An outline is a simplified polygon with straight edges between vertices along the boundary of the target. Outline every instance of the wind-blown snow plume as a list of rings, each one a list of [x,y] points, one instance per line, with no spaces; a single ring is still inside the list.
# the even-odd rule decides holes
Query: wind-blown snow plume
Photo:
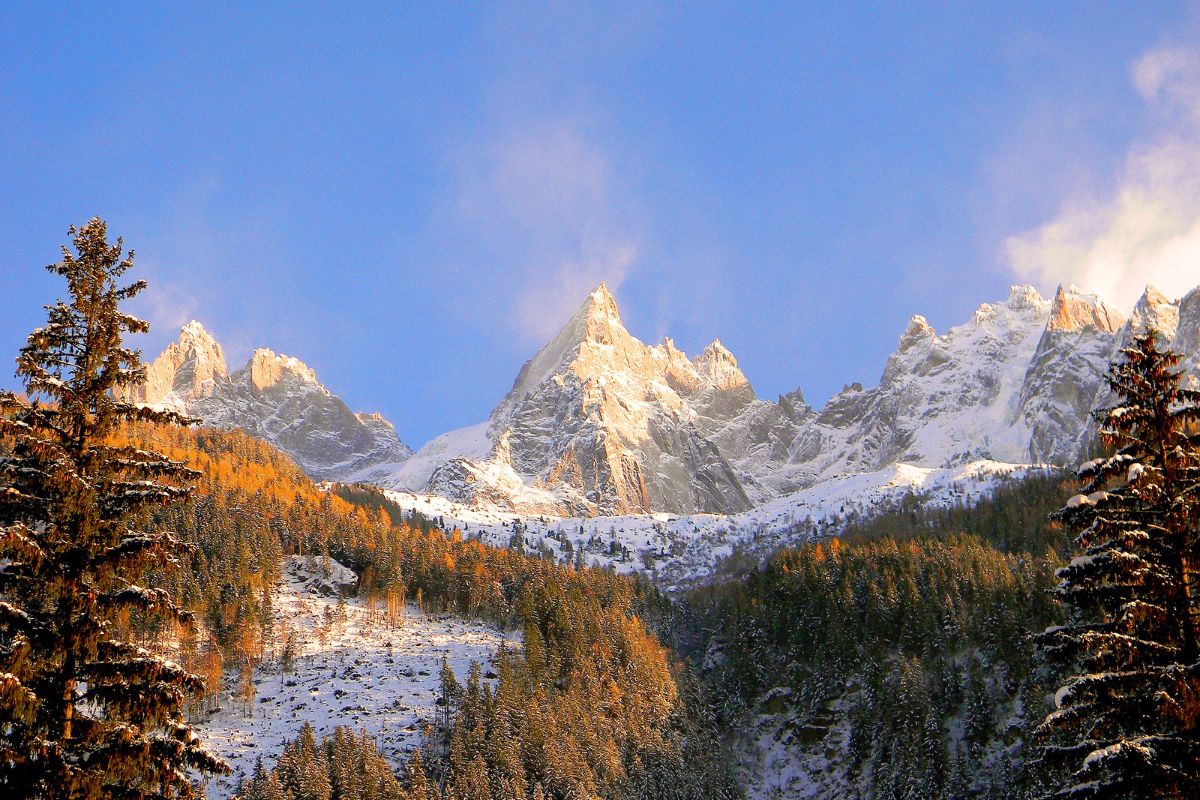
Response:
[[[1200,139],[1200,55],[1191,50],[1164,48],[1146,53],[1132,68],[1133,81],[1158,122],[1154,137],[1131,147],[1116,185],[1108,197],[1085,196],[1069,199],[1054,220],[1009,239],[1006,244],[1010,265],[1019,276],[1051,289],[1055,284],[1075,284],[1126,307],[1133,303],[1149,282],[1175,298],[1194,287],[1200,274]]]
[[[619,185],[610,156],[590,134],[591,124],[582,114],[565,114],[520,121],[480,146],[468,150],[461,156],[460,187],[456,211],[462,220],[478,230],[497,256],[509,262],[491,267],[494,286],[485,287],[487,304],[495,303],[497,296],[511,295],[516,328],[532,340],[543,340],[553,334],[574,310],[579,298],[602,280],[615,290],[629,274],[637,255],[637,239],[628,220],[630,201]]]

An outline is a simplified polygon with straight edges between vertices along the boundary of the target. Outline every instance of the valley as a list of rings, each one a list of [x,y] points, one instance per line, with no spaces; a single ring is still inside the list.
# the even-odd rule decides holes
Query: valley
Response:
[[[1200,1],[1068,3],[149,3],[0,3],[0,488],[0,800],[1200,800]]]
[[[1094,563],[1085,555],[1056,570],[1074,549],[1061,514],[1087,513],[1114,495],[1095,481],[1059,510],[1076,485],[1068,466],[1085,458],[1123,488],[1153,475],[1103,451],[1092,416],[1120,424],[1109,365],[1153,347],[1148,328],[1185,349],[1200,335],[1200,288],[1174,302],[1148,287],[1128,318],[1090,294],[1061,288],[1050,301],[1024,286],[942,335],[914,316],[874,388],[852,384],[816,410],[797,391],[772,402],[760,399],[719,340],[690,360],[669,340],[647,346],[625,330],[613,296],[602,283],[554,338],[528,361],[486,422],[437,437],[414,452],[380,415],[354,413],[299,360],[260,347],[241,370],[229,371],[221,345],[196,321],[135,382],[102,397],[127,419],[102,444],[117,472],[144,478],[110,485],[157,508],[144,516],[163,539],[128,533],[98,562],[171,541],[175,554],[135,565],[114,596],[148,609],[178,596],[168,622],[126,613],[105,624],[136,642],[133,664],[188,683],[190,695],[173,728],[194,761],[184,782],[200,778],[210,800],[404,800],[587,798],[957,800],[1036,796],[1052,780],[1034,755],[1056,681],[1030,640],[1066,630],[1054,580]],[[29,481],[50,474],[23,449],[43,410],[11,394],[1,415],[0,468]],[[1200,381],[1193,347],[1177,356],[1182,371],[1154,376],[1181,383],[1180,409]],[[31,527],[8,539],[9,563],[25,564]],[[13,489],[8,495],[32,507],[41,495]]]

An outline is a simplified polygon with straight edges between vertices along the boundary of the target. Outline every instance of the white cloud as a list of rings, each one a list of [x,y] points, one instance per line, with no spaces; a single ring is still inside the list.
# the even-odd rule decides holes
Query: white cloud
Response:
[[[637,202],[614,168],[609,150],[600,145],[593,121],[581,113],[525,114],[487,132],[479,141],[457,153],[457,179],[452,206],[454,228],[481,244],[480,252],[473,253],[469,290],[475,308],[494,308],[497,301],[508,302],[513,325],[518,333],[532,342],[542,342],[555,333],[595,285],[603,281],[615,292],[634,269],[638,253],[637,225],[633,217]]]
[[[150,323],[151,332],[158,338],[166,337],[173,338],[182,326],[197,316],[201,305],[198,299],[187,285],[164,277],[159,269],[138,266],[138,278],[146,279],[149,285],[130,306],[132,310]]]
[[[1163,48],[1146,53],[1132,68],[1132,79],[1155,119],[1156,134],[1130,148],[1115,184],[1104,194],[1084,193],[1066,202],[1052,221],[1008,239],[1006,245],[1010,265],[1019,277],[1051,290],[1057,283],[1074,284],[1127,307],[1133,303],[1147,284],[1154,284],[1169,295],[1178,296],[1200,283],[1200,56],[1190,50]]]

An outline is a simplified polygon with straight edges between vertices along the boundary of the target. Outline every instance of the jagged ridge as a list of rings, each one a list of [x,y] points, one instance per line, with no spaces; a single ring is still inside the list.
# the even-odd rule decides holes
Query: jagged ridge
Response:
[[[230,374],[222,348],[199,322],[193,321],[182,327],[178,341],[171,344],[147,368],[147,382],[130,390],[126,397],[136,403],[175,410],[202,419],[206,425],[224,428],[238,428],[266,440],[293,458],[312,477],[319,480],[341,480],[359,472],[386,465],[392,469],[413,454],[399,439],[393,425],[378,414],[356,414],[318,382],[315,372],[297,359],[265,349],[256,350],[244,368]]]
[[[1089,415],[1104,399],[1103,372],[1134,329],[1151,323],[1165,332],[1171,345],[1189,355],[1189,368],[1195,373],[1200,304],[1196,291],[1174,303],[1150,287],[1129,319],[1097,297],[1063,286],[1050,301],[1028,286],[1014,286],[1005,302],[981,305],[969,321],[939,336],[922,316],[912,317],[875,388],[849,385],[817,412],[798,390],[773,402],[758,399],[731,352],[716,340],[691,360],[668,339],[653,347],[642,343],[624,329],[614,297],[603,284],[595,289],[563,329],[522,368],[513,386],[485,423],[436,438],[399,469],[368,476],[389,488],[437,493],[459,502],[532,514],[599,515],[658,512],[734,512],[842,475],[879,470],[900,463],[939,470],[983,459],[1019,464],[1069,464],[1088,448]]]

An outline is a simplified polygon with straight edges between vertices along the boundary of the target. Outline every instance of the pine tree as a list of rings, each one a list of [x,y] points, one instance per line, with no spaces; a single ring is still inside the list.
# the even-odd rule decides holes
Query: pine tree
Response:
[[[411,800],[432,800],[434,789],[429,782],[424,770],[420,749],[415,749],[408,767],[408,793]]]
[[[1083,493],[1072,497],[1058,516],[1079,533],[1076,542],[1082,553],[1057,572],[1061,582],[1056,591],[1073,613],[1067,625],[1047,630],[1038,637],[1047,654],[1074,665],[1074,673],[1056,693],[1056,707],[1040,728],[1046,761],[1076,764],[1055,797],[1200,797],[1200,660],[1197,649],[1197,616],[1200,612],[1196,572],[1200,547],[1200,434],[1200,393],[1182,388],[1175,370],[1180,356],[1159,350],[1155,332],[1139,335],[1109,372],[1108,382],[1120,404],[1102,413],[1100,435],[1115,453],[1082,465]]]
[[[331,800],[332,793],[328,763],[323,750],[317,741],[315,731],[310,722],[304,721],[297,738],[286,745],[278,760],[275,771],[278,775],[279,783],[297,800]]]
[[[122,257],[123,241],[109,246],[105,222],[95,218],[80,228],[70,228],[76,254],[63,247],[63,260],[47,268],[66,280],[70,299],[47,306],[48,324],[31,333],[16,362],[30,401],[0,391],[0,571],[0,795],[7,797],[90,798],[166,798],[195,796],[188,770],[226,771],[224,763],[203,748],[182,714],[187,696],[203,690],[202,679],[122,638],[116,621],[122,614],[186,625],[191,620],[166,591],[139,586],[140,571],[149,564],[168,568],[186,547],[170,534],[136,530],[147,509],[183,499],[197,474],[157,453],[112,443],[112,435],[126,422],[187,423],[177,415],[140,409],[118,399],[121,390],[143,379],[139,353],[122,347],[122,334],[146,332],[148,324],[121,311],[118,305],[146,287],[142,280],[120,288],[116,281],[133,266],[133,251]]]

